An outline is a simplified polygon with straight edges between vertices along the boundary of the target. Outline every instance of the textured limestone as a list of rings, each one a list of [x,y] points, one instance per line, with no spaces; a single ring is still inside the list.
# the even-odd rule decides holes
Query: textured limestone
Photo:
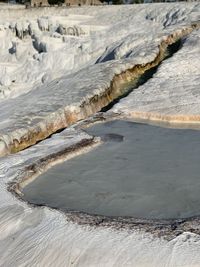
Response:
[[[0,8],[1,29],[0,34],[0,60],[1,64],[0,78],[1,82],[0,125],[1,140],[0,145],[1,153],[10,152],[9,144],[18,144],[23,138],[24,143],[29,142],[29,134],[52,133],[51,123],[55,124],[54,131],[67,125],[67,120],[74,121],[78,118],[69,117],[69,112],[75,116],[79,112],[83,103],[88,103],[89,113],[86,109],[83,117],[95,112],[101,108],[98,104],[99,95],[109,87],[113,77],[137,65],[143,65],[154,60],[159,52],[158,45],[172,33],[178,33],[199,19],[200,4],[196,3],[174,3],[172,4],[138,5],[131,6],[70,9],[57,8],[32,10]],[[160,267],[185,266],[199,266],[200,256],[199,219],[190,220],[165,226],[153,222],[150,226],[142,222],[136,228],[136,221],[131,220],[131,227],[124,227],[124,222],[111,222],[79,215],[70,218],[59,212],[45,207],[32,207],[7,190],[8,185],[15,186],[14,182],[27,178],[35,171],[37,172],[45,170],[45,163],[54,164],[51,157],[56,156],[58,160],[62,159],[62,153],[72,151],[68,156],[75,156],[81,150],[73,151],[76,146],[86,142],[88,150],[95,140],[75,127],[67,129],[23,151],[0,158],[0,266],[18,266],[138,266]],[[199,30],[189,35],[180,51],[161,65],[152,79],[119,102],[113,110],[125,116],[133,116],[135,112],[152,112],[157,111],[162,114],[197,115],[199,111],[198,103],[199,95]],[[69,32],[79,32],[83,30],[85,34],[71,37],[66,35],[67,31],[63,24],[67,16],[67,26],[74,28]],[[48,31],[52,16],[63,25],[57,30]],[[35,40],[29,30],[31,25],[31,29],[39,33]],[[63,34],[63,43],[59,41],[58,34]],[[171,239],[158,238],[164,234]],[[97,104],[91,108],[91,99]],[[36,49],[31,45],[36,40]],[[15,44],[16,40],[18,44],[16,52]],[[14,77],[18,77],[13,85]],[[42,134],[39,139],[46,137]],[[58,67],[58,73],[54,73]]]

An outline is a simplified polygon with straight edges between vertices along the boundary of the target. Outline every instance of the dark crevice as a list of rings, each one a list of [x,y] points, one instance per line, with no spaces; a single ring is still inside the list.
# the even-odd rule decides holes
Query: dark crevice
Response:
[[[6,150],[6,154],[8,149],[10,153],[15,153],[33,145],[40,143],[43,139],[51,138],[54,134],[62,132],[65,128],[71,125],[80,120],[85,119],[89,116],[93,115],[97,112],[105,112],[111,109],[121,99],[129,95],[132,91],[145,83],[152,78],[163,61],[173,56],[181,47],[184,41],[184,38],[179,38],[172,44],[166,44],[164,40],[159,47],[159,53],[153,62],[148,63],[145,65],[136,65],[134,68],[121,73],[121,74],[115,76],[111,82],[110,86],[104,95],[96,96],[90,99],[90,103],[84,103],[81,107],[83,114],[78,115],[73,118],[73,114],[68,114],[67,126],[62,127],[59,129],[53,129],[52,132],[43,133],[42,137],[38,138],[36,133],[33,137],[30,133],[32,139],[26,143],[24,140],[16,140],[13,144],[9,145],[10,147]],[[175,39],[173,35],[169,38],[169,42],[171,42]],[[120,85],[120,80],[122,82]],[[101,107],[104,105],[102,109]],[[130,74],[127,73],[130,72]],[[127,80],[130,79],[130,81]]]
[[[40,143],[45,140],[51,139],[53,135],[58,134],[62,132],[67,128],[65,127],[63,128],[61,128],[54,132],[49,135],[44,139],[36,141],[37,142],[33,145],[36,145]],[[27,148],[26,146],[25,148],[20,150],[21,151],[28,149]]]
[[[162,62],[170,58],[181,49],[184,41],[181,37],[181,39],[179,39],[175,42],[167,47],[164,58],[163,59],[158,65],[146,71],[139,77],[135,80],[131,82],[128,84],[124,94],[119,97],[115,99],[106,106],[102,108],[100,112],[106,112],[109,110],[123,98],[127,97],[132,91],[145,83],[150,79],[153,77],[153,76],[157,71]]]
[[[126,92],[119,97],[115,99],[106,106],[101,109],[100,112],[106,112],[109,110],[123,98],[124,98],[129,95],[132,91],[145,83],[150,79],[154,76],[153,75],[157,72],[157,70],[162,63],[162,62],[171,57],[178,51],[180,50],[184,42],[184,39],[181,38],[174,43],[168,46],[165,53],[163,60],[157,65],[144,72],[142,75],[130,82],[125,85],[124,92]],[[60,133],[66,129],[66,127],[62,128],[61,128],[56,131],[52,133],[47,137],[44,139],[49,139],[54,135]],[[38,140],[34,145],[38,144],[39,143],[44,140],[43,138],[42,140]],[[25,150],[27,147],[23,148],[25,149],[21,149],[21,150]]]

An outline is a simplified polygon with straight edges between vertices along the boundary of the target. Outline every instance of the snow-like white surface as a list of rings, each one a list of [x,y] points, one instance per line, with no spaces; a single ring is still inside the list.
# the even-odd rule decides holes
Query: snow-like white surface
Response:
[[[0,98],[2,99],[17,96],[61,76],[76,72],[82,68],[92,65],[96,62],[102,62],[113,59],[122,59],[128,57],[136,57],[140,56],[145,57],[144,47],[149,47],[154,44],[157,38],[163,35],[163,29],[176,24],[185,24],[198,19],[198,12],[199,6],[196,4],[171,4],[165,5],[163,10],[162,5],[150,5],[146,5],[113,7],[88,7],[68,9],[56,8],[52,10],[50,8],[27,10],[20,9],[0,10]]]
[[[64,114],[67,109],[77,109],[83,101],[106,90],[115,74],[119,73],[137,64],[144,64],[155,59],[158,52],[158,45],[165,36],[191,24],[199,19],[200,3],[171,3],[169,4],[154,4],[126,6],[87,7],[67,9],[59,8],[47,8],[26,10],[22,9],[0,9],[0,131],[3,141],[0,145],[1,150],[11,141],[25,135],[30,128],[39,125],[45,128],[49,122],[64,120]],[[10,266],[134,266],[138,267],[143,266],[161,267],[166,266],[200,266],[200,236],[190,233],[184,233],[171,241],[156,238],[147,233],[87,226],[83,227],[69,222],[63,214],[46,208],[35,208],[29,207],[7,191],[7,183],[13,180],[27,166],[48,155],[83,139],[89,137],[83,133],[78,132],[72,128],[54,136],[32,147],[18,153],[0,159],[0,265],[5,267]],[[158,103],[164,103],[167,111],[167,101],[173,101],[173,96],[168,100],[168,90],[173,91],[174,86],[179,84],[182,89],[174,102],[181,101],[182,111],[184,111],[184,95],[197,98],[196,112],[199,112],[198,102],[200,98],[198,89],[199,73],[199,48],[198,44],[199,32],[195,32],[185,43],[182,52],[176,54],[177,60],[184,60],[180,67],[173,58],[163,63],[155,77],[156,83],[155,92],[167,100]],[[138,98],[140,109],[143,104],[138,88],[138,97],[136,91],[117,105],[115,110],[128,114],[126,107],[134,108]],[[192,88],[180,83],[190,71],[193,83],[196,76],[196,85]],[[149,100],[147,91],[151,90],[151,96],[155,97],[153,82],[151,87],[142,87],[141,91]],[[171,65],[179,74],[179,79],[175,83]],[[184,64],[190,64],[186,73]],[[167,88],[168,81],[172,87]],[[162,92],[162,86],[166,93]],[[145,104],[144,109],[149,106]],[[147,83],[151,85],[151,80]]]

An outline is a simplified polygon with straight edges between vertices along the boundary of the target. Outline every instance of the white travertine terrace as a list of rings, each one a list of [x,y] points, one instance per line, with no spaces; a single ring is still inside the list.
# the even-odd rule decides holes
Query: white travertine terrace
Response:
[[[115,76],[137,65],[145,65],[155,60],[159,53],[159,46],[163,40],[168,40],[170,35],[174,35],[174,39],[182,37],[183,31],[189,34],[180,50],[169,59],[162,63],[152,78],[117,104],[112,111],[137,118],[154,119],[154,114],[160,114],[156,118],[164,120],[178,114],[178,121],[181,115],[194,116],[194,123],[200,114],[199,105],[199,31],[195,30],[191,33],[191,25],[200,19],[200,3],[167,3],[157,4],[71,8],[46,8],[25,10],[0,5],[0,145],[0,155],[14,152],[9,146],[22,142],[27,143],[19,149],[24,148],[62,128],[68,126],[69,122],[76,122],[70,117],[85,118],[99,110],[104,103],[98,104],[98,97],[102,94],[106,94],[111,82]],[[156,237],[147,232],[123,229],[119,230],[106,227],[84,226],[71,222],[64,214],[46,207],[31,207],[7,190],[8,184],[19,178],[25,168],[42,160],[50,155],[58,153],[85,140],[91,141],[92,137],[71,127],[41,142],[15,154],[11,154],[0,158],[0,266],[107,266],[168,267],[177,266],[198,267],[200,262],[200,238],[198,234],[184,232],[170,241]],[[30,143],[28,137],[43,132],[47,133]],[[97,108],[90,108],[90,102],[95,96],[97,100]],[[88,104],[87,111],[80,110],[84,103]],[[199,229],[199,223],[195,227]]]
[[[54,132],[90,115],[98,111],[112,99],[107,92],[110,85],[115,76],[137,65],[142,66],[155,61],[162,49],[162,41],[170,43],[192,31],[192,25],[198,20],[200,4],[166,4],[164,13],[162,4],[155,5],[121,6],[113,7],[96,7],[76,9],[48,9],[9,11],[1,10],[1,60],[1,69],[0,74],[2,98],[0,108],[0,154],[3,155],[12,152],[16,152],[45,138]],[[119,96],[119,92],[115,89],[114,95]],[[129,80],[127,72],[125,80]],[[89,103],[94,102],[92,107]]]

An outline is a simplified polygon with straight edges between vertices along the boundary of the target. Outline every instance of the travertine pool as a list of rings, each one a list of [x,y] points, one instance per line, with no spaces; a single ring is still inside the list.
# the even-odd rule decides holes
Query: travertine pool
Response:
[[[89,134],[101,137],[104,143],[86,154],[81,155],[57,165],[51,168],[37,178],[23,189],[23,199],[31,203],[45,205],[65,211],[78,211],[93,214],[108,216],[130,216],[135,218],[158,219],[174,219],[190,217],[200,215],[200,133],[198,130],[182,129],[172,129],[159,127],[122,120],[115,120],[102,123],[95,124],[89,128],[85,129]]]

